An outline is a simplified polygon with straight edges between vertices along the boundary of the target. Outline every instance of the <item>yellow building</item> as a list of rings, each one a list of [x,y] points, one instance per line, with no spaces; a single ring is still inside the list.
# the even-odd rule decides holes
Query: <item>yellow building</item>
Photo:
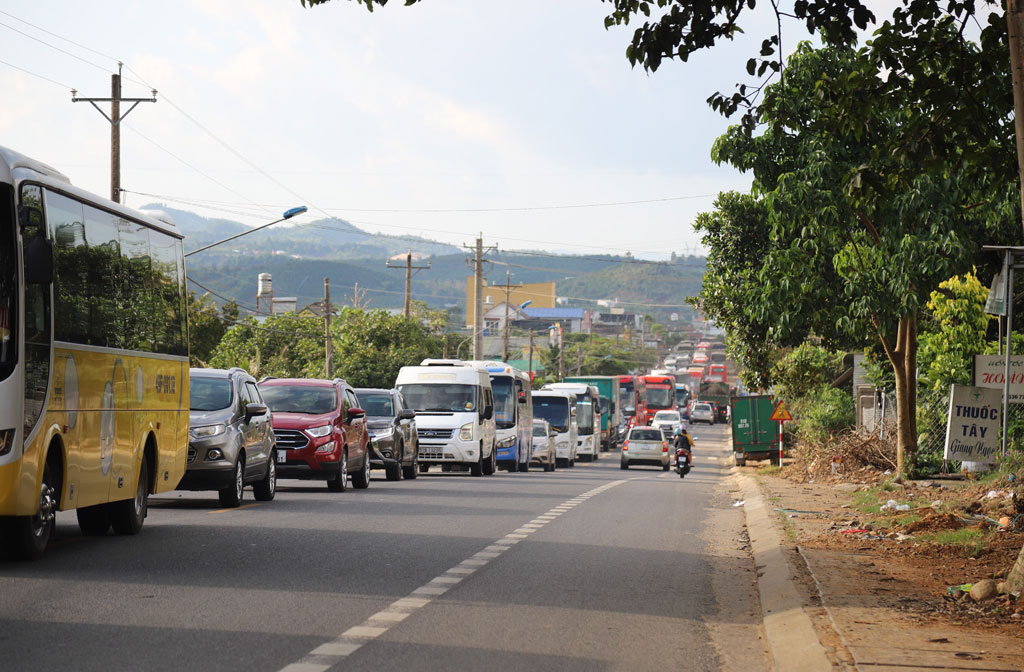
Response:
[[[556,296],[555,281],[545,283],[530,283],[511,288],[508,293],[508,302],[513,305],[519,305],[529,300],[533,308],[556,308]],[[488,285],[485,278],[482,292],[484,308],[484,313],[492,307],[506,300],[506,291],[504,285]],[[475,322],[474,276],[466,276],[466,327],[471,329]]]

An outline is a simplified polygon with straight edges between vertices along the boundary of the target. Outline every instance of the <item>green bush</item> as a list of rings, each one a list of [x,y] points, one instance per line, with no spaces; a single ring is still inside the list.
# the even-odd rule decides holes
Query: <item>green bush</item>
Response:
[[[826,388],[819,391],[815,397],[808,399],[802,407],[802,413],[795,431],[799,439],[820,443],[834,435],[853,426],[855,419],[855,409],[852,397],[848,392],[834,388]]]

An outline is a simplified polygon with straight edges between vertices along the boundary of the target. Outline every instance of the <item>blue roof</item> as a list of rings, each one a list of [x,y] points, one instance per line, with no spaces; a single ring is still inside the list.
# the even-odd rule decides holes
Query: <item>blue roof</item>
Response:
[[[531,318],[556,319],[582,319],[584,316],[584,308],[536,308],[529,306],[521,310]]]

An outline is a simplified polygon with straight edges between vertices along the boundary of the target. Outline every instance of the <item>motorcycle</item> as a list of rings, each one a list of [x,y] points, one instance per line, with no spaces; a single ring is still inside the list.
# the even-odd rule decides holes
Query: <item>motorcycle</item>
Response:
[[[683,448],[678,448],[675,453],[675,470],[680,476],[682,478],[691,471],[691,452]]]

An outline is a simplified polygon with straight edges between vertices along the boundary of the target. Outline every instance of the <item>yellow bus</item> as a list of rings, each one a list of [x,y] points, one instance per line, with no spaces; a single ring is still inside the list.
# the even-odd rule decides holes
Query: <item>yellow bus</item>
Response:
[[[65,176],[45,165],[0,146],[0,544],[24,560],[41,556],[51,536],[57,511],[76,509],[80,529],[86,535],[137,534],[147,514],[147,495],[175,489],[184,472],[187,457],[189,372],[184,263],[181,235],[168,217],[146,215],[73,187]]]

